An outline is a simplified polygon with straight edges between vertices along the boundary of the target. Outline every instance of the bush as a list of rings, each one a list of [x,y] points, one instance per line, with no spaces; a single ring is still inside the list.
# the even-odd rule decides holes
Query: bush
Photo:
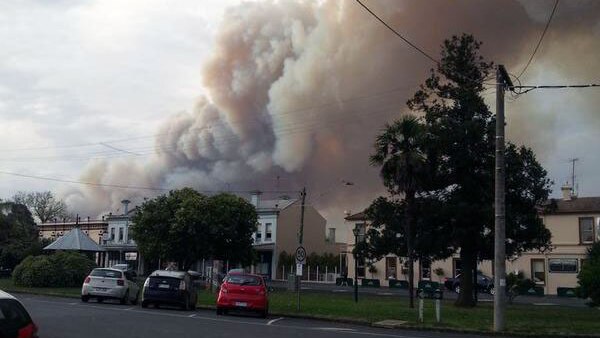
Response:
[[[14,269],[12,277],[15,285],[29,287],[59,287],[80,286],[83,280],[87,275],[96,265],[92,260],[81,254],[72,252],[59,252],[49,256],[28,256]]]
[[[590,306],[600,306],[600,242],[596,242],[588,251],[588,258],[583,265],[578,275],[578,286],[576,290],[578,296],[582,298],[591,298]]]

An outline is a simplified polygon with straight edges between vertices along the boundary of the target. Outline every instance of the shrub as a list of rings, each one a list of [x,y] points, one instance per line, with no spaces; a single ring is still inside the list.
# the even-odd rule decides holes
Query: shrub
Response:
[[[60,287],[79,286],[87,275],[96,265],[92,260],[81,254],[73,252],[59,252],[49,256],[29,256],[22,261],[15,269],[12,276],[15,285],[29,287]]]
[[[596,242],[588,251],[588,258],[583,265],[578,275],[578,280],[577,295],[582,298],[591,298],[590,306],[600,306],[600,242]]]

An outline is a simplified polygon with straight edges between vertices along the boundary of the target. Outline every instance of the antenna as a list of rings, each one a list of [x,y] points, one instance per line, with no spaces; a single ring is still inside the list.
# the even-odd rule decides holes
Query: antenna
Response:
[[[579,158],[573,158],[568,161],[572,163],[572,173],[571,177],[572,179],[571,184],[572,190],[572,194],[575,195],[575,187],[577,186],[575,181],[576,177],[575,172],[575,164],[578,160],[579,162]]]

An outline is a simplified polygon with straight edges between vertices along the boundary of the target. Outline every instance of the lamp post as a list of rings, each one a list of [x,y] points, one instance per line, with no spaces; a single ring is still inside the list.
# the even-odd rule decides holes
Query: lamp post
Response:
[[[354,230],[353,228],[353,233],[355,238],[354,255],[354,298],[355,302],[358,302],[358,276],[357,272],[358,268],[357,253],[358,237],[360,234],[360,230],[358,224],[356,224]]]

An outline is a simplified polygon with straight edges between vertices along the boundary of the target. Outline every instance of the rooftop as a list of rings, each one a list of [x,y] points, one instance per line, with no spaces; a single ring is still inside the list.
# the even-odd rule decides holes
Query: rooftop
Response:
[[[547,202],[547,206],[555,207],[554,209],[544,213],[547,214],[558,214],[581,213],[600,213],[600,197],[575,197],[569,200],[559,199],[551,199]]]

